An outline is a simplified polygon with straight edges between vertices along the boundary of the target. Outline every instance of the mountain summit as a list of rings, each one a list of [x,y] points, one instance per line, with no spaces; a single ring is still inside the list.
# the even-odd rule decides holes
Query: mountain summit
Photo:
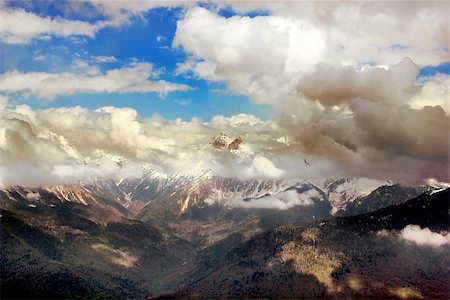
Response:
[[[222,132],[214,138],[209,144],[215,148],[216,149],[225,149],[225,148],[229,150],[238,150],[241,144],[245,143],[245,140],[240,136],[234,139],[231,138],[225,133]]]
[[[233,141],[228,135],[222,132],[214,138],[210,143],[215,149],[223,149],[228,147]]]

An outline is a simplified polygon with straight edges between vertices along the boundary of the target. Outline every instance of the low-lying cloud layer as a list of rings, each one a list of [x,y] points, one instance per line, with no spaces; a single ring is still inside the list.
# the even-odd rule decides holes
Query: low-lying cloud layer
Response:
[[[450,245],[450,235],[447,233],[442,234],[433,232],[428,228],[422,228],[416,225],[408,225],[402,230],[400,234],[403,239],[417,244],[422,245],[434,247],[439,247],[443,245]]]
[[[250,208],[257,208],[274,209],[285,210],[291,208],[295,206],[308,206],[314,204],[312,198],[320,198],[320,194],[315,190],[310,190],[306,192],[300,194],[295,190],[288,190],[283,192],[269,196],[265,196],[257,199],[250,199],[246,201],[236,201],[234,204],[239,207]]]
[[[186,123],[180,120],[167,120],[155,115],[148,119],[140,119],[136,111],[130,108],[104,107],[93,111],[79,107],[40,110],[36,111],[25,105],[20,105],[12,109],[6,109],[2,111],[0,122],[0,186],[19,185],[44,185],[78,181],[91,181],[98,177],[133,177],[142,175],[142,166],[166,173],[195,173],[210,169],[227,176],[238,177],[263,177],[270,178],[283,176],[284,172],[271,159],[278,150],[288,147],[274,140],[272,136],[278,137],[279,129],[275,123],[262,121],[255,117],[242,114],[228,118],[219,115],[208,123],[196,118]],[[232,136],[242,135],[250,141],[246,147],[231,151],[227,149],[217,150],[208,144],[220,131],[225,131]]]
[[[408,225],[398,233],[395,234],[398,239],[409,242],[421,246],[426,246],[430,247],[437,248],[444,246],[450,245],[450,236],[448,232],[442,232],[440,233],[431,231],[429,228],[422,228],[417,225]],[[377,233],[382,236],[391,236],[393,233],[384,230]]]

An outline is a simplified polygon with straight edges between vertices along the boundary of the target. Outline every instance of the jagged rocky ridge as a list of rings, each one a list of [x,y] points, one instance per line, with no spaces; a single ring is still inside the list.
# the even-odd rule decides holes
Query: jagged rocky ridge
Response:
[[[433,187],[420,186],[416,187],[409,187],[361,178],[336,178],[317,181],[252,179],[242,180],[217,176],[208,171],[195,176],[177,175],[168,176],[152,171],[148,171],[143,177],[134,179],[102,180],[88,184],[57,186],[42,188],[15,187],[8,189],[0,190],[0,201],[4,207],[9,207],[11,203],[20,203],[31,209],[52,208],[66,202],[79,204],[90,207],[94,210],[98,207],[106,207],[111,208],[120,215],[152,223],[181,237],[205,246],[225,238],[236,231],[249,233],[248,226],[253,227],[252,233],[284,224],[301,223],[328,219],[335,215],[351,215],[368,212],[390,205],[401,203]],[[206,226],[210,230],[198,231],[197,226]]]
[[[327,202],[331,207],[330,214],[345,215],[372,211],[381,207],[402,202],[434,187],[428,186],[403,186],[387,182],[361,178],[333,178],[313,181],[307,180],[288,180],[254,179],[242,180],[217,176],[209,171],[194,176],[180,175],[166,175],[151,171],[147,171],[143,177],[134,179],[107,180],[101,180],[88,184],[75,184],[42,188],[13,187],[8,189],[0,190],[3,199],[27,201],[30,205],[51,205],[63,201],[77,202],[85,205],[97,203],[99,197],[121,206],[133,214],[139,215],[154,203],[163,201],[167,203],[176,202],[174,213],[180,215],[192,209],[215,205],[226,208],[263,208],[271,206],[260,204],[258,200],[270,196],[281,201],[288,201],[280,197],[284,192],[295,191],[297,195],[316,199],[318,201]],[[303,205],[294,199],[290,206]]]
[[[273,229],[260,225],[262,215],[245,213],[240,219],[241,209],[228,209],[228,214],[210,216],[206,219],[187,211],[173,219],[169,218],[160,223],[149,217],[136,220],[137,215],[112,200],[97,195],[91,199],[82,193],[85,189],[64,190],[64,198],[61,190],[16,188],[1,193],[1,233],[2,255],[0,259],[2,296],[8,298],[133,298],[142,299],[162,295],[166,298],[203,297],[208,298],[273,297],[277,298],[308,297],[398,297],[405,295],[438,298],[448,297],[443,287],[448,274],[442,262],[446,252],[442,250],[431,252],[377,235],[379,230],[399,230],[408,224],[425,226],[437,231],[448,229],[448,192],[427,192],[418,198],[398,206],[393,206],[365,215],[321,221],[309,220],[297,225],[287,225]],[[176,227],[187,227],[196,234],[190,234]],[[395,281],[390,280],[393,273],[396,277]]]

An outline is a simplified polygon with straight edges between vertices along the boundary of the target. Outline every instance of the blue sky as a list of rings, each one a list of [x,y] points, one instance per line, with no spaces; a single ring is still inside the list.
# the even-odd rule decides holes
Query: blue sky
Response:
[[[51,37],[51,40],[32,39],[28,44],[12,44],[2,43],[0,71],[2,73],[14,70],[21,72],[47,72],[52,73],[77,72],[72,63],[77,59],[88,60],[93,57],[100,56],[114,57],[116,61],[112,62],[94,64],[103,72],[137,62],[149,62],[161,71],[160,79],[172,82],[186,84],[194,88],[189,91],[174,91],[161,98],[157,93],[80,93],[56,96],[52,101],[33,96],[24,97],[19,94],[9,94],[10,102],[14,104],[25,103],[34,108],[42,108],[72,106],[78,105],[93,109],[104,106],[133,107],[145,118],[156,113],[170,119],[180,118],[187,120],[197,116],[207,121],[216,115],[230,116],[240,113],[253,114],[264,119],[270,118],[270,110],[268,106],[255,104],[246,96],[228,92],[226,82],[215,82],[204,80],[195,76],[175,75],[176,65],[186,60],[186,54],[182,49],[172,47],[177,21],[182,14],[182,8],[157,8],[144,13],[141,17],[133,18],[130,23],[119,27],[107,27],[99,31],[94,38],[80,36],[71,38]],[[62,15],[66,18],[85,20],[93,23],[103,19],[101,15],[89,18],[83,17],[83,15],[65,14],[54,3],[45,1],[45,6],[38,0],[34,5],[17,3],[11,6],[17,8],[25,8],[29,11],[39,15],[54,18]],[[223,10],[224,16],[232,16],[233,10]]]
[[[109,105],[121,107],[129,106],[135,108],[144,118],[156,113],[170,119],[179,118],[188,120],[195,116],[208,120],[218,114],[227,116],[243,113],[253,114],[263,119],[269,119],[271,115],[270,105],[255,104],[248,95],[229,91],[227,82],[208,81],[197,76],[176,73],[177,63],[181,63],[187,59],[187,54],[181,47],[173,48],[172,44],[177,27],[177,21],[183,17],[184,8],[155,8],[133,16],[122,26],[107,26],[96,32],[95,37],[75,35],[68,37],[60,37],[51,35],[45,39],[35,38],[26,43],[19,44],[1,43],[1,57],[0,72],[4,73],[9,71],[59,73],[70,72],[74,73],[85,72],[77,67],[75,61],[81,60],[98,69],[103,73],[111,69],[124,67],[139,62],[150,62],[159,73],[158,80],[188,85],[192,89],[185,91],[175,90],[162,97],[156,92],[106,93],[76,93],[55,96],[52,100],[44,99],[35,95],[23,95],[23,93],[7,93],[12,104],[24,103],[36,108],[42,108],[80,105],[91,109]],[[62,17],[68,20],[79,20],[93,24],[109,18],[87,3],[81,8],[67,10],[68,3],[60,1],[20,1],[7,4],[9,9],[24,9],[41,17],[57,18]],[[449,74],[449,63],[433,66],[421,66],[421,75],[430,76],[438,72]],[[251,10],[244,15],[251,17],[270,15],[267,9]],[[228,7],[218,11],[219,16],[229,18],[236,15],[236,11]],[[93,61],[95,57],[113,57],[114,61],[102,63]],[[205,7],[211,7],[211,4],[200,4]]]

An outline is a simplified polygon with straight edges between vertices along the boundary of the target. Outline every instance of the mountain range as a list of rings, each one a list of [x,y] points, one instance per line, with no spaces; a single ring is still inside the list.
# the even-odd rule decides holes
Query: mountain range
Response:
[[[208,171],[194,176],[161,174],[148,169],[141,178],[97,181],[92,183],[34,188],[18,186],[0,190],[2,254],[1,261],[1,288],[3,298],[110,298],[197,297],[214,298],[269,297],[282,298],[303,297],[392,296],[396,287],[387,286],[378,293],[376,286],[366,286],[376,274],[354,278],[346,273],[362,272],[362,265],[371,270],[373,260],[381,267],[383,259],[393,251],[399,256],[403,250],[400,242],[396,242],[396,251],[383,249],[382,238],[374,233],[384,230],[399,230],[410,224],[431,227],[432,221],[414,221],[406,203],[423,203],[413,206],[422,213],[448,215],[448,191],[437,192],[437,186],[407,186],[362,178],[330,178],[316,181],[304,180],[235,179],[218,176]],[[438,284],[417,288],[417,281],[408,281],[403,272],[397,283],[410,282],[402,291],[441,298],[449,295],[441,288],[448,273],[441,268],[430,266],[442,258],[442,249],[428,254],[420,267],[433,283],[436,275],[442,276]],[[446,230],[448,223],[441,215],[434,230]],[[364,288],[349,290],[345,283],[351,282]],[[373,220],[387,220],[381,225],[373,225]],[[419,258],[420,252],[414,252],[412,257]]]

